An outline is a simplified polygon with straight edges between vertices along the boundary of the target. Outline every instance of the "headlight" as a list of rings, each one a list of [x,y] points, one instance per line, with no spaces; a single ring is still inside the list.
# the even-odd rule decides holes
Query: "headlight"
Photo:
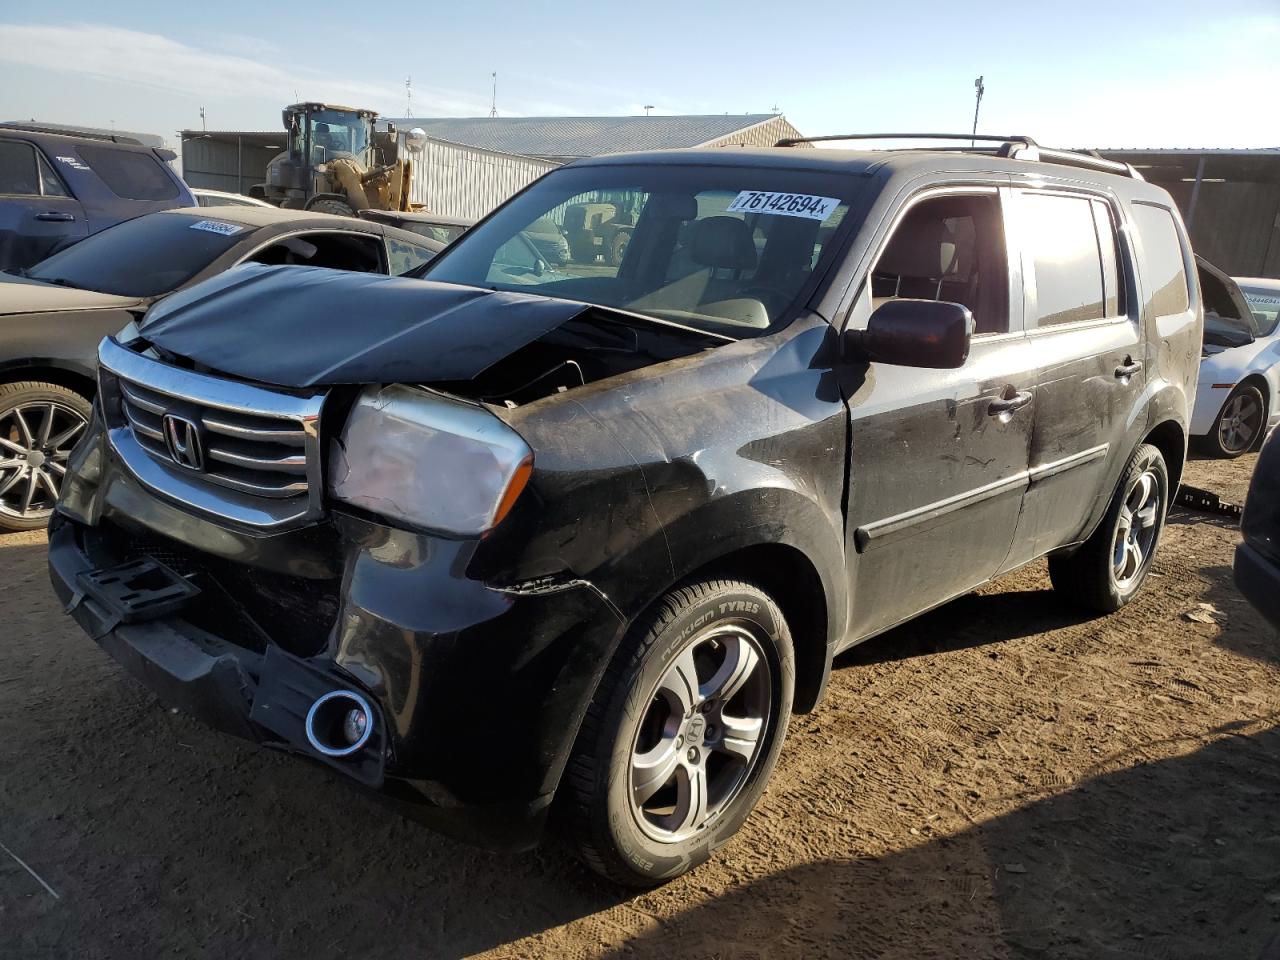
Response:
[[[473,537],[486,533],[504,518],[524,488],[532,472],[533,452],[519,435],[486,409],[400,385],[367,390],[358,398],[330,455],[331,494],[339,500],[409,525],[454,536]]]

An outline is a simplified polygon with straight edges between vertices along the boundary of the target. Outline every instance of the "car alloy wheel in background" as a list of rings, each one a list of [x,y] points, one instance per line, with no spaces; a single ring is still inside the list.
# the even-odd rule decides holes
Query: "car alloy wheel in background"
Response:
[[[90,410],[88,402],[70,391],[54,385],[23,383],[0,388],[0,530],[34,529],[46,523],[59,496],[70,453],[86,429]]]

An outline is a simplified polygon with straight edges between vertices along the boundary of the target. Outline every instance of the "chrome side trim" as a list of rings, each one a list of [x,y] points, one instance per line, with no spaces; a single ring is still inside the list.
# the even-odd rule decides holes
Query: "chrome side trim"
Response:
[[[1033,467],[1029,471],[1030,483],[1034,484],[1071,469],[1106,457],[1109,450],[1109,443],[1105,443],[1057,460]]]
[[[957,511],[986,501],[1013,491],[1024,489],[1029,483],[1029,471],[1022,471],[1016,474],[945,499],[858,527],[855,531],[855,544],[859,553],[863,552],[876,541],[901,533],[915,526],[939,519]]]

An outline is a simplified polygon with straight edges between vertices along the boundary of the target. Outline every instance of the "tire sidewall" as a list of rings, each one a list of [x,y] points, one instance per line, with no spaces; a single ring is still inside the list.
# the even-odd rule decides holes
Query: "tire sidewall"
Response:
[[[1220,408],[1215,418],[1213,428],[1208,438],[1212,451],[1217,457],[1225,459],[1235,459],[1257,448],[1260,440],[1266,434],[1267,402],[1260,389],[1254,383],[1242,383],[1232,390]],[[1255,436],[1244,449],[1237,451],[1229,451],[1222,445],[1220,424],[1227,408],[1237,397],[1245,393],[1251,393],[1255,395],[1261,411],[1259,428]]]
[[[1140,592],[1151,570],[1162,536],[1170,501],[1169,478],[1167,466],[1163,457],[1157,448],[1144,444],[1135,453],[1125,471],[1107,515],[1106,529],[1108,533],[1106,558],[1107,568],[1107,582],[1117,607],[1122,606]],[[1154,474],[1159,486],[1160,508],[1157,515],[1155,535],[1140,572],[1131,584],[1122,589],[1116,580],[1113,562],[1114,545],[1121,511],[1132,486],[1142,474],[1149,471]]]
[[[633,872],[653,882],[680,874],[704,861],[737,832],[762,794],[778,758],[789,721],[794,690],[794,654],[790,634],[778,608],[762,591],[745,584],[734,584],[697,601],[666,626],[624,680],[610,708],[603,735],[612,740],[601,753],[608,757],[605,795],[608,829],[618,854]],[[765,745],[754,770],[733,801],[712,824],[694,836],[676,843],[661,843],[647,836],[634,821],[630,805],[631,748],[636,728],[648,708],[655,685],[694,637],[725,619],[753,624],[769,662],[773,698]]]

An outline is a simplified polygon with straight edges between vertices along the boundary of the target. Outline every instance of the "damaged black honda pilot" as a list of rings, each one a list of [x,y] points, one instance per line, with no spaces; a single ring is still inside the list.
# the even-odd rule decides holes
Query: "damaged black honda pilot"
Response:
[[[1099,612],[1119,609],[1147,575],[1183,462],[1203,317],[1185,230],[1168,195],[1119,164],[1045,149],[1022,137],[983,150],[851,151],[791,147],[622,155],[576,162],[535,182],[454,243],[416,279],[246,265],[167,299],[140,325],[102,343],[94,425],[74,453],[50,538],[51,579],[75,621],[162,699],[224,730],[325,764],[443,830],[491,844],[528,847],[554,819],[593,868],[623,883],[650,884],[684,872],[727,841],[753,809],[775,765],[792,712],[817,706],[837,652],[1046,554],[1054,586]],[[548,221],[575,231],[569,260],[548,265],[522,232]]]

